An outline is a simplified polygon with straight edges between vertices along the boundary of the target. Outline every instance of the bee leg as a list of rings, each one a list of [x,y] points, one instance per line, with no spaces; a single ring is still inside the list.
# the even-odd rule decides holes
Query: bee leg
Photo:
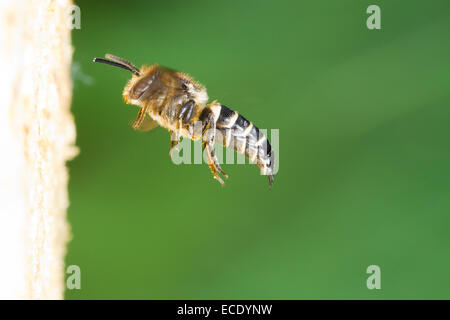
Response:
[[[195,102],[192,100],[190,100],[187,102],[182,106],[181,107],[177,117],[178,120],[176,130],[178,131],[185,125],[189,122],[194,112],[195,108]]]
[[[214,151],[215,135],[216,128],[212,114],[207,118],[204,128],[203,133],[203,151],[206,147],[206,149],[208,164],[215,179],[219,181],[223,185],[225,184],[218,174],[218,172],[225,176],[224,177],[228,178],[228,176],[221,168],[218,160],[216,155]]]
[[[169,157],[173,158],[172,157],[173,150],[178,150],[177,146],[180,141],[180,137],[178,133],[175,131],[171,131],[171,136],[170,134],[171,141],[171,145],[169,153]]]
[[[145,118],[146,108],[140,108],[138,114],[137,119],[135,121],[132,126],[134,130],[138,130],[140,126],[141,126],[144,119]]]
[[[182,122],[184,125],[188,124],[194,114],[195,108],[195,103],[193,100],[189,100],[183,107],[182,110],[183,112],[180,111],[179,118]]]
[[[195,102],[192,100],[190,100],[184,104],[181,108],[177,117],[180,123],[186,124],[190,119],[192,116],[195,105]]]
[[[221,173],[226,179],[228,179],[228,175],[224,172],[220,166],[218,159],[215,153],[214,148],[213,146],[207,145],[206,148],[207,148],[208,158],[209,162],[214,166],[215,171],[217,171]],[[224,184],[223,181],[215,177],[217,179],[223,184]],[[212,169],[213,173],[214,175],[214,171]]]

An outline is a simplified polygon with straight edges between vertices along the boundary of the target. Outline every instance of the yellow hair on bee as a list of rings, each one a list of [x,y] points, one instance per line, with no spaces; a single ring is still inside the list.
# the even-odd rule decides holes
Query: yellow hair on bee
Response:
[[[169,130],[171,135],[171,151],[179,143],[181,138],[184,137],[195,141],[201,138],[206,153],[208,165],[215,179],[224,184],[220,174],[227,179],[228,175],[222,170],[217,156],[214,150],[214,144],[217,142],[232,148],[239,153],[244,154],[257,164],[263,174],[267,175],[269,180],[269,187],[273,182],[274,154],[267,138],[256,126],[237,112],[216,101],[207,104],[209,99],[206,89],[203,85],[195,81],[190,75],[155,64],[142,66],[139,71],[133,63],[121,58],[108,54],[105,59],[95,57],[94,61],[118,67],[129,71],[133,74],[123,90],[123,98],[127,104],[139,105],[139,111],[132,129],[148,131],[159,125]]]

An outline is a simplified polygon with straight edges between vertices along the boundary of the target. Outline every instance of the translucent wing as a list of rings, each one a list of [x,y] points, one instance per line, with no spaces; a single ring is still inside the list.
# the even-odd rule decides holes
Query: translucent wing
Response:
[[[153,120],[150,115],[146,114],[141,124],[137,129],[139,131],[146,132],[151,130],[155,128],[159,125],[157,121]]]
[[[132,126],[134,130],[143,131],[149,131],[158,126],[158,123],[154,120],[150,116],[147,111],[148,109],[148,105],[147,107],[141,108],[140,107],[139,112],[137,118],[134,122]]]

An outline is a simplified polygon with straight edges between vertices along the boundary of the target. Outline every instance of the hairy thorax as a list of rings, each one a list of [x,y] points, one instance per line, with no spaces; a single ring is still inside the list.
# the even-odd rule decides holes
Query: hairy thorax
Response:
[[[191,101],[195,104],[191,122],[195,121],[199,116],[208,101],[208,96],[204,87],[197,83],[187,75],[183,73],[174,71],[170,69],[156,65],[152,65],[144,68],[141,76],[133,76],[125,88],[123,94],[125,102],[129,104],[139,105],[140,107],[145,108],[147,113],[162,126],[170,130],[181,129],[182,135],[189,135],[187,128],[179,127],[177,116],[182,106]]]

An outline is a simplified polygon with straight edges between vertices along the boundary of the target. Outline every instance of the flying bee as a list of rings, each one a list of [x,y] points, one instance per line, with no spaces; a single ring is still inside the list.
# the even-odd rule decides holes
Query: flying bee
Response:
[[[140,69],[128,61],[107,53],[104,58],[94,58],[93,62],[98,62],[122,68],[131,72],[133,76],[123,90],[123,97],[126,103],[136,105],[140,108],[137,117],[132,126],[136,130],[150,130],[159,125],[169,130],[171,135],[171,143],[170,154],[179,142],[181,137],[185,137],[195,141],[201,139],[203,147],[206,151],[208,164],[214,177],[223,185],[224,183],[219,173],[228,179],[227,175],[221,168],[217,157],[214,151],[214,142],[222,143],[226,147],[232,147],[236,151],[245,155],[260,168],[261,173],[268,176],[270,188],[273,182],[273,166],[274,154],[266,137],[258,128],[237,112],[215,101],[208,104],[208,97],[205,87],[197,82],[187,74],[154,64],[149,66],[144,66]]]

